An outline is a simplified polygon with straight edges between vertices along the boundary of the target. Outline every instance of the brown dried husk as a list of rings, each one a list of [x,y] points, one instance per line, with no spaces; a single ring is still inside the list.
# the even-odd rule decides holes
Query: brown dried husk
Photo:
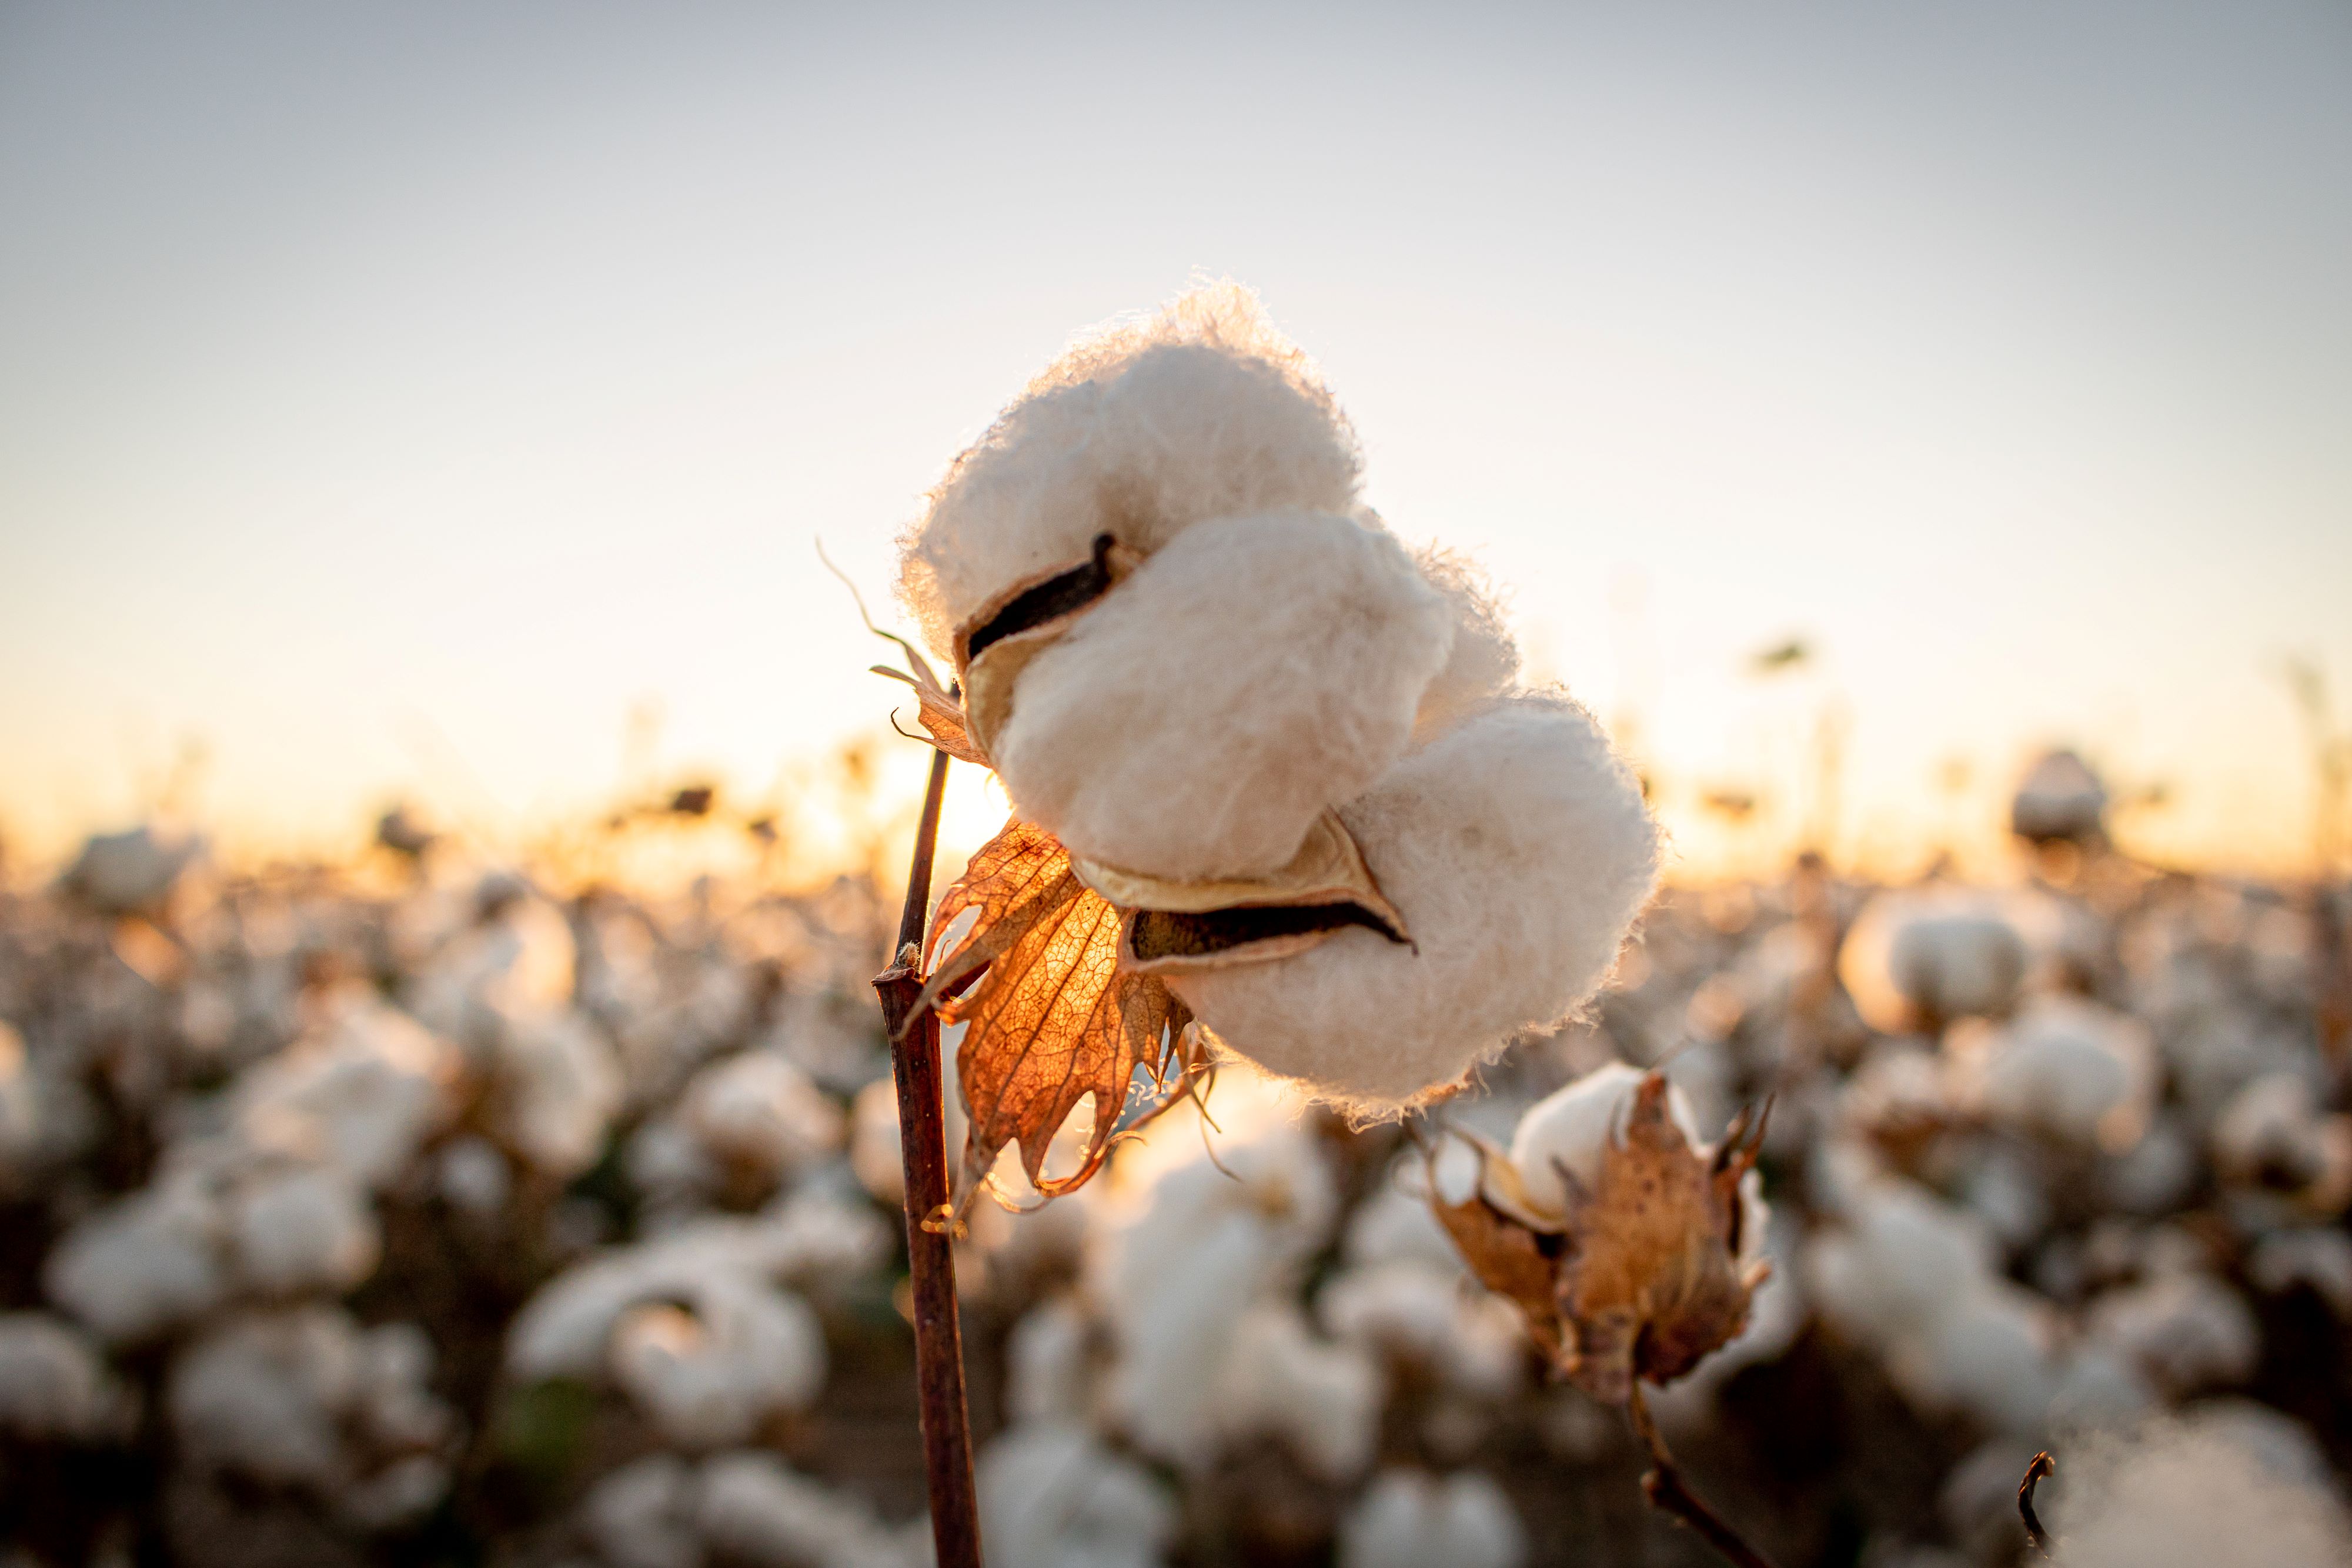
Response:
[[[1470,1139],[1481,1163],[1479,1187],[1460,1203],[1447,1204],[1432,1178],[1432,1208],[1480,1281],[1517,1304],[1557,1374],[1598,1399],[1622,1406],[1632,1397],[1636,1379],[1662,1385],[1680,1376],[1745,1330],[1755,1291],[1769,1274],[1769,1262],[1741,1263],[1740,1181],[1756,1162],[1763,1119],[1742,1114],[1711,1155],[1691,1145],[1667,1112],[1665,1079],[1654,1071],[1639,1083],[1622,1131],[1605,1147],[1598,1181],[1588,1192],[1571,1178],[1566,1217],[1549,1218],[1528,1202],[1507,1157],[1483,1140]]]

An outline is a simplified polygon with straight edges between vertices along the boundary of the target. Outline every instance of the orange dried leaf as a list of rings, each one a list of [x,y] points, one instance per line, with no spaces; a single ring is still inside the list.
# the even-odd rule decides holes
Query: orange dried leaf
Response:
[[[1015,821],[981,852],[940,902],[934,929],[941,933],[968,911],[978,912],[974,925],[944,959],[936,959],[916,1010],[935,1005],[942,1019],[968,1026],[958,1053],[959,1079],[969,1118],[958,1208],[969,1205],[1003,1147],[1016,1145],[1032,1184],[1049,1197],[1075,1188],[1096,1173],[1118,1131],[1139,1064],[1165,1090],[1170,1059],[1181,1054],[1190,1017],[1159,979],[1121,971],[1118,955],[1118,912],[1076,879],[1064,847],[1034,824]],[[1096,1117],[1076,1172],[1049,1178],[1043,1168],[1054,1137],[1077,1104],[1092,1096]],[[951,1000],[940,999],[978,975],[969,993]]]
[[[989,758],[971,734],[963,706],[945,688],[940,686],[927,663],[909,650],[909,659],[914,668],[912,674],[880,664],[871,667],[872,672],[906,684],[914,689],[919,702],[919,721],[936,747],[954,758],[985,767],[990,765]]]

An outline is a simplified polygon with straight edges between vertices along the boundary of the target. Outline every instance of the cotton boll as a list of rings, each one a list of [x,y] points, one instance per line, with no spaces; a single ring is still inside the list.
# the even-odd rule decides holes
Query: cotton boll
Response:
[[[2097,1196],[2105,1206],[2126,1214],[2149,1217],[2170,1213],[2182,1205],[2200,1176],[2196,1144],[2178,1115],[2159,1111],[2152,1119],[2146,1134],[2126,1153],[2102,1160],[2096,1172]]]
[[[1498,1296],[1468,1293],[1459,1269],[1441,1269],[1411,1260],[1351,1268],[1328,1281],[1317,1301],[1318,1316],[1336,1339],[1430,1367],[1449,1389],[1480,1398],[1504,1398],[1519,1391],[1527,1382],[1526,1334],[1514,1309]]]
[[[2066,1456],[2045,1504],[2045,1515],[2058,1540],[2060,1568],[2204,1568],[2219,1563],[2263,1563],[2263,1568],[2336,1568],[2352,1558],[2352,1530],[2342,1503],[2325,1482],[2276,1471],[2228,1425],[2195,1416],[2163,1421],[2078,1448]]]
[[[503,1079],[499,1125],[509,1146],[528,1163],[549,1175],[568,1177],[588,1168],[601,1154],[609,1123],[620,1107],[624,1082],[610,1047],[581,1014],[566,1013],[534,1019],[509,1030],[504,1042],[499,1066]]]
[[[1839,974],[1865,1021],[1884,1032],[1897,1033],[1958,1017],[1996,1015],[2007,1009],[2026,975],[2029,955],[2026,942],[1999,898],[1945,887],[1882,894],[1866,905],[1849,931],[1840,955]]]
[[[719,1273],[707,1279],[684,1305],[651,1302],[626,1310],[614,1327],[610,1354],[614,1379],[670,1442],[708,1448],[744,1441],[775,1413],[805,1407],[822,1385],[826,1363],[822,1331],[814,1312],[801,1298],[761,1282]]]
[[[381,1230],[363,1194],[339,1170],[293,1167],[258,1175],[242,1186],[229,1202],[230,1253],[234,1273],[243,1288],[265,1295],[290,1295],[310,1290],[340,1294],[374,1271],[381,1249]]]
[[[2319,1213],[2339,1213],[2352,1197],[2352,1116],[2324,1114],[2307,1079],[2296,1072],[2279,1071],[2255,1078],[2234,1096],[2213,1126],[2210,1141],[2216,1164],[2225,1177],[2246,1186],[2271,1189]]]
[[[1089,1260],[1117,1345],[1106,1401],[1142,1448],[1180,1463],[1202,1463],[1211,1454],[1219,1420],[1216,1370],[1232,1352],[1234,1322],[1254,1301],[1293,1280],[1307,1253],[1319,1244],[1332,1221],[1338,1199],[1329,1171],[1309,1139],[1290,1126],[1222,1154],[1223,1171],[1202,1158],[1161,1176],[1142,1210],[1108,1232]]]
[[[1847,1229],[1817,1237],[1806,1250],[1806,1278],[1818,1305],[1838,1325],[1870,1343],[1889,1344],[1932,1322],[1990,1275],[1990,1247],[1979,1224],[1909,1183],[1886,1180],[1856,1196]]]
[[[611,1568],[698,1568],[703,1560],[703,1543],[697,1516],[700,1500],[699,1475],[686,1460],[673,1454],[655,1453],[620,1468],[599,1480],[583,1501],[581,1511],[584,1532]]]
[[[2051,1394],[2047,1414],[2049,1424],[2061,1432],[2079,1432],[2113,1427],[2141,1417],[2158,1404],[2158,1392],[2135,1362],[2101,1343],[2080,1344],[2067,1359],[2059,1382]]]
[[[288,1051],[247,1071],[235,1090],[238,1128],[256,1147],[335,1164],[363,1184],[381,1189],[408,1168],[425,1141],[449,1113],[448,1089],[457,1066],[455,1050],[404,1014],[375,1001],[345,1001],[335,1007],[326,1026]]]
[[[43,1312],[20,1312],[0,1314],[0,1430],[33,1442],[85,1442],[113,1435],[123,1427],[131,1412],[130,1395],[117,1384],[95,1346],[76,1329]]]
[[[908,1543],[881,1525],[865,1503],[791,1469],[773,1453],[752,1450],[716,1455],[703,1463],[695,1515],[705,1543],[722,1561],[752,1568],[917,1568]],[[991,1562],[1003,1562],[991,1538]]]
[[[46,1070],[27,1053],[21,1034],[4,1019],[0,1019],[0,1192],[24,1191],[34,1186],[52,1170],[80,1156],[96,1134],[97,1113],[87,1092],[70,1079]]]
[[[837,1149],[845,1134],[841,1110],[794,1064],[773,1051],[746,1051],[709,1065],[694,1078],[681,1098],[682,1121],[711,1156],[725,1164],[753,1169],[771,1178],[814,1163]]]
[[[375,1443],[389,1448],[421,1448],[437,1447],[449,1436],[455,1422],[454,1413],[431,1392],[430,1381],[435,1363],[434,1346],[425,1329],[415,1322],[395,1322],[372,1327],[362,1335],[355,1408],[360,1425]]]
[[[139,1341],[206,1312],[226,1296],[230,1283],[219,1254],[220,1218],[202,1192],[185,1185],[160,1183],[78,1223],[54,1248],[44,1267],[44,1283],[50,1298],[111,1344]]]
[[[2165,1275],[2102,1295],[2094,1304],[2090,1318],[2091,1333],[2137,1365],[2167,1391],[2177,1396],[2213,1386],[2237,1385],[2253,1373],[2260,1348],[2259,1328],[2249,1307],[2229,1286],[2201,1272]]]
[[[166,1399],[182,1450],[202,1469],[232,1469],[266,1483],[331,1486],[347,1468],[339,1431],[340,1417],[354,1397],[362,1373],[360,1334],[349,1316],[333,1308],[310,1307],[281,1313],[236,1318],[218,1327],[184,1351],[173,1365]]]
[[[1338,1559],[1341,1568],[1425,1568],[1435,1563],[1453,1568],[1519,1568],[1528,1555],[1525,1531],[1510,1502],[1491,1478],[1475,1471],[1442,1478],[1417,1471],[1390,1469],[1377,1476],[1340,1527]]]
[[[1113,1453],[1079,1425],[1026,1420],[1009,1428],[985,1446],[978,1458],[975,1477],[989,1560],[1001,1568],[1156,1568],[1175,1535],[1178,1509],[1163,1486],[1135,1463]]]
[[[1063,1420],[1083,1423],[1092,1415],[1094,1374],[1094,1330],[1083,1312],[1067,1298],[1055,1298],[1028,1312],[1014,1327],[1007,1345],[1007,1407],[1015,1422]]]
[[[2256,1242],[2247,1272],[2254,1284],[2268,1294],[2282,1294],[2297,1286],[2306,1286],[2322,1298],[2339,1319],[2352,1322],[2352,1238],[2338,1228],[2312,1228],[2273,1232]]]
[[[1444,664],[1422,694],[1414,722],[1415,738],[1424,740],[1442,733],[1517,685],[1521,654],[1489,582],[1465,557],[1433,546],[1417,552],[1415,559],[1423,579],[1443,597],[1452,621],[1452,640]]]
[[[1231,1326],[1232,1346],[1218,1378],[1215,1415],[1219,1427],[1229,1439],[1265,1434],[1279,1438],[1310,1470],[1336,1483],[1358,1475],[1373,1458],[1385,1386],[1379,1368],[1359,1347],[1318,1340],[1301,1312],[1286,1303],[1266,1303],[1254,1308]]]
[[[436,1186],[444,1200],[461,1212],[486,1219],[499,1214],[508,1201],[513,1186],[512,1172],[504,1155],[486,1139],[470,1134],[454,1140],[441,1150],[436,1166]]]
[[[2011,827],[2016,835],[2038,842],[2096,842],[2104,837],[2104,816],[2109,797],[2101,779],[2075,752],[2063,749],[2046,753],[2031,767],[2018,786],[2011,806]]]
[[[960,458],[931,497],[925,515],[901,540],[899,594],[940,656],[951,657],[953,631],[1014,584],[1085,558],[1097,535],[1111,531],[1124,545],[1150,554],[1204,519],[1292,508],[1345,514],[1353,507],[1359,461],[1354,437],[1309,362],[1275,329],[1249,292],[1228,283],[1188,292],[1150,319],[1082,340],[1035,381]]]
[[[2047,1407],[2058,1370],[2052,1348],[2055,1332],[2048,1306],[2032,1292],[2001,1280],[1978,1282],[1915,1333],[1899,1342],[1889,1370],[1908,1396],[1929,1408],[1960,1408],[1997,1431],[2029,1432],[2037,1427]]]
[[[452,1482],[448,1463],[435,1456],[412,1453],[396,1458],[381,1469],[345,1487],[336,1500],[339,1512],[363,1530],[379,1531],[399,1530],[417,1523],[437,1508],[447,1495]]]
[[[203,851],[201,840],[171,837],[142,824],[118,833],[95,835],[88,839],[60,882],[64,889],[100,913],[115,915],[154,912],[165,903],[184,871]]]
[[[1444,663],[1452,631],[1446,606],[1396,541],[1344,517],[1289,512],[1199,523],[1148,560],[1021,671],[1009,719],[990,741],[991,756],[1019,814],[1049,829],[1078,857],[1148,875],[1193,879],[1265,875],[1292,861],[1322,810],[1363,792],[1405,750],[1421,693]]]
[[[2006,1126],[2077,1146],[2122,1153],[2137,1142],[2151,1115],[2159,1083],[2154,1041],[2144,1023],[2078,997],[2036,998],[2007,1026],[1955,1031],[1948,1042],[1967,1092],[1990,1117]]]
[[[1524,696],[1498,703],[1400,761],[1370,792],[1340,809],[1384,894],[1402,911],[1418,949],[1351,927],[1295,956],[1168,977],[1171,988],[1228,1047],[1265,1069],[1363,1113],[1392,1113],[1494,1058],[1517,1030],[1557,1023],[1590,996],[1607,972],[1655,880],[1660,841],[1637,785],[1587,713],[1561,696]]]
[[[1643,1072],[1626,1064],[1611,1061],[1566,1085],[1528,1109],[1514,1133],[1509,1155],[1529,1200],[1552,1215],[1564,1215],[1571,1203],[1570,1180],[1588,1196],[1597,1187],[1605,1150],[1616,1140]],[[1667,1093],[1668,1115],[1694,1147],[1702,1142],[1686,1095],[1670,1083]]]

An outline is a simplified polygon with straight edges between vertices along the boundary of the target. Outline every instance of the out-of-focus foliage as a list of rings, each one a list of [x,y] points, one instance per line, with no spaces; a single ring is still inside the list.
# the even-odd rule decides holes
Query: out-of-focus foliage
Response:
[[[19,1563],[488,1563],[614,1568],[873,1568],[927,1561],[887,1059],[868,981],[882,964],[896,899],[856,878],[788,896],[744,876],[657,896],[478,862],[408,821],[369,864],[229,875],[162,833],[106,841],[60,882],[0,888],[0,1530]],[[2322,952],[2309,892],[2158,874],[2093,843],[2054,879],[1999,891],[1861,887],[1809,863],[1769,883],[1666,893],[1584,1025],[1518,1046],[1437,1115],[1505,1144],[1530,1104],[1607,1061],[1664,1066],[1701,1140],[1718,1138],[1737,1106],[1778,1095],[1762,1153],[1772,1268],[1740,1336],[1653,1402],[1695,1482],[1781,1563],[1944,1568],[2018,1561],[2013,1490],[2036,1447],[2059,1448],[2042,1512],[2087,1563],[2136,1551],[2151,1469],[2240,1478],[2242,1560],[2286,1561],[2337,1527],[2352,1437],[2352,1140],[2344,1040],[2324,1040],[2345,959]],[[1359,1133],[1228,1071],[1208,1107],[1171,1109],[1083,1191],[1020,1218],[982,1205],[959,1251],[984,1518],[992,1565],[1698,1563],[1703,1550],[1643,1507],[1638,1448],[1612,1411],[1542,1374],[1517,1313],[1472,1284],[1425,1203],[1422,1159],[1393,1125]],[[1066,1170],[1086,1139],[1075,1125],[1046,1168]]]

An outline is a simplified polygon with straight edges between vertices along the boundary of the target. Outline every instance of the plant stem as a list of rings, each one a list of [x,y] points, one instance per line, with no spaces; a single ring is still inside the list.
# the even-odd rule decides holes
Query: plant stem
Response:
[[[1696,1533],[1727,1562],[1738,1568],[1774,1568],[1769,1561],[1749,1545],[1688,1489],[1649,1413],[1638,1381],[1627,1405],[1628,1417],[1651,1455],[1654,1468],[1641,1479],[1644,1496],[1654,1508],[1669,1514]]]
[[[2037,1484],[2054,1471],[2054,1461],[2047,1450],[2036,1454],[2028,1468],[2018,1492],[2018,1507],[2021,1521],[2032,1546],[2041,1557],[2048,1558],[2052,1555],[2050,1539],[2035,1511],[2034,1500]]]
[[[946,1229],[928,1229],[924,1222],[948,1205],[949,1190],[939,1020],[929,1009],[899,1036],[921,988],[920,965],[948,757],[943,751],[934,756],[914,847],[893,963],[874,982],[881,1001],[887,1039],[890,1037],[905,1177],[904,1211],[909,1263],[921,1431],[937,1568],[981,1568],[982,1559],[951,1239]]]

